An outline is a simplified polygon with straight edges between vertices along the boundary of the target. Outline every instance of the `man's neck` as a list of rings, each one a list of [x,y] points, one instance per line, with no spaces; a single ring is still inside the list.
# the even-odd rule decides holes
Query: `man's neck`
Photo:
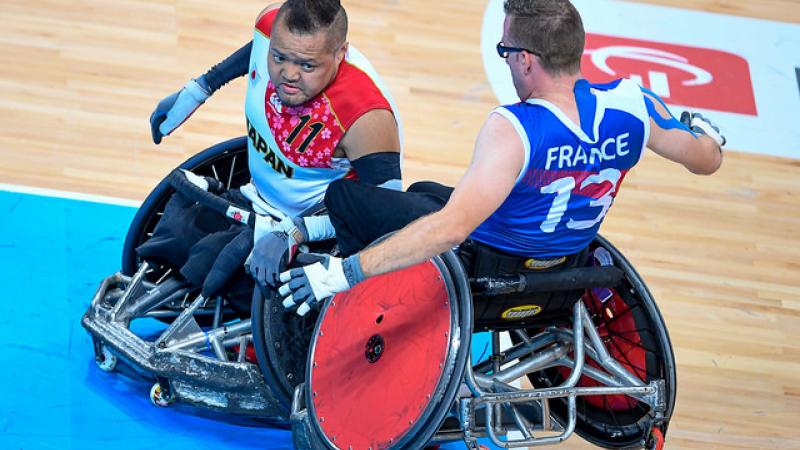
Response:
[[[577,124],[580,121],[574,94],[574,86],[579,79],[583,78],[582,74],[579,72],[574,74],[551,77],[542,77],[538,80],[529,97],[531,99],[539,99],[547,101],[558,107],[562,111]]]

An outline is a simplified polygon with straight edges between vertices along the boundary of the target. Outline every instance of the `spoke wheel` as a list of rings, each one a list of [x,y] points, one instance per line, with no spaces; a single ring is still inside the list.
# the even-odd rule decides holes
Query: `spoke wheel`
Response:
[[[247,145],[245,136],[223,142],[209,148],[189,159],[179,166],[202,176],[213,177],[225,185],[228,189],[242,186],[250,180],[247,156]],[[123,248],[122,261],[122,273],[131,276],[136,272],[142,262],[136,253],[136,248],[151,237],[167,203],[174,191],[165,178],[158,184],[144,201],[134,217],[128,231]],[[160,261],[148,261],[150,268],[146,274],[146,280],[155,284],[159,284],[177,272],[177,268]],[[198,322],[202,325],[210,325],[213,319],[213,309],[198,317]],[[168,311],[174,312],[176,316],[182,309],[182,304],[174,304],[163,307]],[[170,324],[173,317],[159,317],[158,319]]]
[[[614,359],[630,372],[645,383],[655,380],[665,380],[667,407],[662,420],[665,428],[674,408],[676,380],[674,358],[666,327],[654,300],[638,274],[620,252],[599,235],[593,247],[602,246],[612,255],[615,265],[625,271],[626,277],[618,287],[604,293],[598,290],[587,290],[582,300],[606,348]],[[646,403],[625,395],[577,397],[577,434],[594,444],[609,448],[640,448],[647,439],[657,417],[655,411]],[[552,368],[528,375],[532,385],[539,387],[552,387],[560,384],[569,376],[570,370],[563,368]],[[566,400],[558,399],[551,402],[552,412],[562,424],[567,416]],[[583,388],[603,385],[584,375],[577,384]],[[587,363],[593,367],[601,368],[595,361],[588,359]]]

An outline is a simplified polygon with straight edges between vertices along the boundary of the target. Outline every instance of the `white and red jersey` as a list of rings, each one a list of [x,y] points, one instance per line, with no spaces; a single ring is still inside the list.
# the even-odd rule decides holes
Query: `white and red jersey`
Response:
[[[384,109],[394,112],[389,94],[366,58],[351,46],[345,59],[339,66],[336,77],[324,91],[301,106],[289,107],[282,104],[269,77],[267,68],[272,25],[277,13],[277,8],[261,16],[256,24],[251,55],[245,111],[247,125],[249,166],[253,182],[262,198],[286,215],[293,216],[322,201],[329,183],[352,174],[352,167],[347,159],[333,157],[334,151],[349,128],[364,114],[375,109]]]

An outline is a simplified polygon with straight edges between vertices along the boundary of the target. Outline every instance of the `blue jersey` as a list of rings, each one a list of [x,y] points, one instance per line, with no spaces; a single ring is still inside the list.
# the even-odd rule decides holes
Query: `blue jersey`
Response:
[[[637,84],[629,80],[619,80],[610,84],[594,85],[579,79],[574,90],[581,126],[576,124],[554,105],[544,100],[531,100],[497,108],[494,112],[502,115],[510,121],[522,140],[525,150],[525,163],[512,190],[502,205],[472,233],[472,239],[512,254],[534,257],[552,257],[573,254],[583,249],[592,242],[627,173],[639,160],[649,137],[649,117],[642,91]]]

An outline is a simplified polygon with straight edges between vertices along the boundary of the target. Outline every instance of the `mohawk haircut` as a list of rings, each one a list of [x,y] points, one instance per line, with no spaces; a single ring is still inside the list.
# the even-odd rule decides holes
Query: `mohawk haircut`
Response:
[[[321,31],[328,32],[328,43],[332,50],[346,40],[348,28],[348,21],[346,12],[339,0],[287,0],[280,8],[276,18],[276,22],[282,20],[290,32],[297,34],[314,34]]]

